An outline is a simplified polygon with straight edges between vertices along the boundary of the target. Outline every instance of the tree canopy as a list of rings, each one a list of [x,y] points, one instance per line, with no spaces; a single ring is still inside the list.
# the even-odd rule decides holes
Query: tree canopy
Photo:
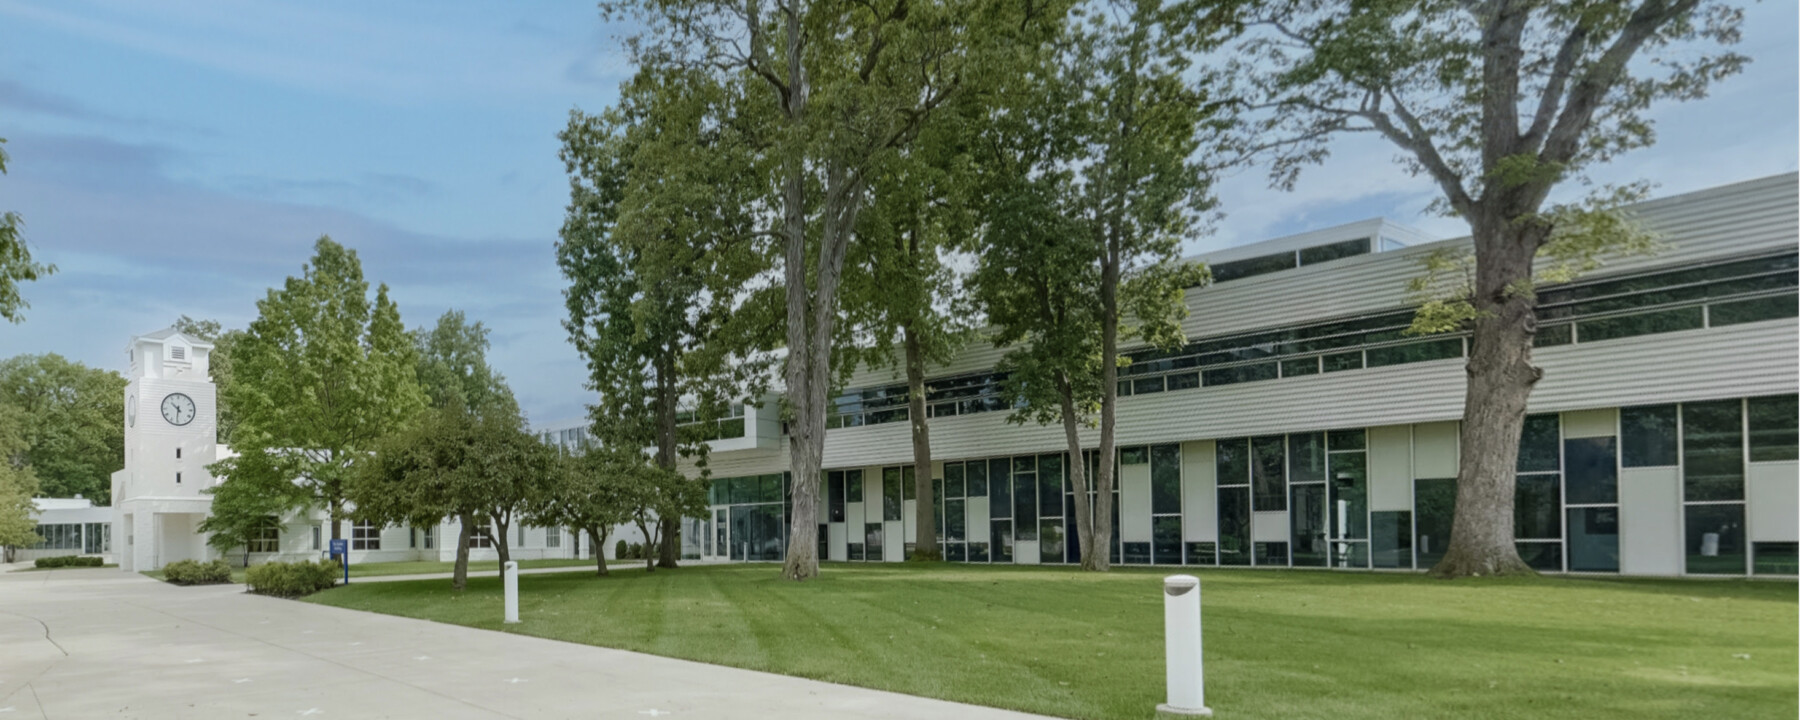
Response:
[[[1727,49],[1738,41],[1743,10],[1722,0],[1654,0],[1547,3],[1531,0],[1328,2],[1317,0],[1265,0],[1212,7],[1256,28],[1236,50],[1234,76],[1264,112],[1253,147],[1267,154],[1274,183],[1290,187],[1300,169],[1327,156],[1332,138],[1345,133],[1371,133],[1392,143],[1405,170],[1430,179],[1440,192],[1439,207],[1468,221],[1473,237],[1471,258],[1434,256],[1414,289],[1425,293],[1414,331],[1471,331],[1455,522],[1448,550],[1434,572],[1449,576],[1529,573],[1513,545],[1514,469],[1528,396],[1543,372],[1530,359],[1536,327],[1534,283],[1566,279],[1596,267],[1608,254],[1648,251],[1653,239],[1620,214],[1623,203],[1643,197],[1646,184],[1594,188],[1569,202],[1551,200],[1558,187],[1590,184],[1588,169],[1655,141],[1649,110],[1658,101],[1699,99],[1718,81],[1740,71],[1748,58]]]
[[[461,310],[447,310],[433,326],[413,330],[418,359],[417,377],[431,406],[440,408],[458,405],[478,414],[520,418],[519,407],[504,377],[488,364],[486,353],[491,345],[488,337],[490,330],[478,321],[470,323]]]
[[[23,221],[15,211],[0,212],[0,317],[12,323],[24,322],[23,311],[31,306],[23,297],[18,287],[19,283],[39,280],[57,271],[54,265],[35,262],[20,232]],[[9,157],[4,148],[5,139],[0,137],[0,175],[6,174]]]
[[[212,490],[225,501],[207,522],[231,522],[220,515],[220,508],[255,507],[256,503],[231,501],[230,494],[241,492],[286,498],[294,509],[317,508],[330,512],[331,538],[342,538],[344,483],[352,467],[367,455],[379,438],[401,427],[426,406],[426,396],[416,380],[417,350],[383,284],[371,303],[357,253],[325,237],[315,244],[315,255],[299,277],[290,277],[258,303],[259,314],[232,349],[233,380],[227,399],[238,418],[234,438],[237,456],[219,461],[210,469],[227,480]]]
[[[0,361],[0,407],[12,408],[24,445],[21,462],[32,467],[41,485],[38,491],[53,497],[70,497],[79,494],[101,505],[111,503],[111,474],[122,467],[124,452],[124,393],[127,381],[116,372],[92,368],[55,354],[21,355]]]
[[[973,281],[999,347],[1013,347],[997,364],[1015,401],[1014,422],[1062,423],[1071,459],[1083,457],[1078,425],[1098,420],[1098,457],[1113,457],[1118,366],[1129,362],[1120,345],[1135,340],[1163,350],[1183,343],[1184,291],[1209,280],[1204,268],[1179,261],[1180,242],[1198,228],[1212,205],[1210,188],[1228,118],[1224,105],[1209,98],[1208,73],[1193,72],[1188,55],[1217,41],[1194,30],[1185,8],[1148,3],[1101,4],[1083,21],[1070,23],[1063,37],[1043,50],[1038,71],[1020,76],[1013,103],[997,110],[983,141],[986,200],[979,258]],[[1095,506],[1090,510],[1085,462],[1070,466],[1083,568],[1105,571],[1109,564],[1113,463],[1102,461],[1093,485]]]
[[[466,578],[468,536],[472,523],[495,525],[494,541],[502,564],[510,559],[508,528],[531,509],[543,506],[546,495],[556,488],[560,474],[555,451],[523,430],[514,418],[498,414],[479,415],[455,403],[427,411],[413,423],[382,438],[347,477],[345,496],[353,505],[356,519],[381,525],[404,523],[416,527],[432,527],[446,518],[457,518],[462,526],[454,584],[460,590]]]

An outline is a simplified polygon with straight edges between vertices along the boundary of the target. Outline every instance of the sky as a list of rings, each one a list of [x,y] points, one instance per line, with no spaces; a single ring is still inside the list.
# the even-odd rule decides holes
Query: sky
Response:
[[[631,28],[605,24],[591,0],[503,2],[304,2],[0,0],[0,133],[13,160],[0,180],[0,209],[19,212],[35,259],[59,266],[56,275],[21,287],[31,306],[22,325],[0,326],[0,356],[54,352],[95,367],[125,371],[128,338],[166,327],[182,314],[243,328],[268,290],[301,271],[318,237],[326,235],[358,251],[370,282],[388,284],[408,326],[426,325],[453,307],[492,328],[490,362],[505,375],[534,424],[579,418],[592,394],[584,389],[585,364],[567,341],[554,245],[568,195],[556,137],[573,108],[597,112],[611,103],[631,70],[620,40]],[[1657,146],[1630,154],[1591,174],[1600,181],[1652,180],[1660,196],[1795,170],[1800,152],[1800,17],[1790,0],[1749,4],[1740,51],[1755,59],[1745,72],[1718,85],[1708,100],[1657,107]],[[1372,137],[1340,141],[1325,164],[1308,170],[1292,193],[1269,188],[1263,172],[1250,168],[1225,177],[1216,189],[1225,218],[1184,248],[1194,253],[1380,216],[1447,238],[1468,234],[1460,220],[1426,214],[1436,189],[1393,164],[1394,150]]]

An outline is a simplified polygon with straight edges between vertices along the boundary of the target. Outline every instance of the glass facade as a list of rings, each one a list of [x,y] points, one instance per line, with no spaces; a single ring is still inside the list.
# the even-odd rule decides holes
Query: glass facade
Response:
[[[1548,287],[1539,291],[1537,347],[1609,341],[1643,335],[1795,318],[1800,304],[1797,254],[1787,251],[1762,256]],[[1461,333],[1419,337],[1404,334],[1414,318],[1411,308],[1350,318],[1273,328],[1198,340],[1170,352],[1144,348],[1122,351],[1131,364],[1121,369],[1117,393],[1122,397],[1465,357],[1466,350]],[[988,372],[928,380],[927,403],[931,417],[1013,410],[1004,373]],[[849,390],[834,399],[827,426],[835,428],[903,421],[909,417],[905,384]],[[1335,258],[1350,244],[1338,243],[1212,266],[1215,283],[1303,265],[1306,253]]]
[[[1453,477],[1411,477],[1409,508],[1393,508],[1392,474],[1372,478],[1371,456],[1396,451],[1392,442],[1372,447],[1373,436],[1359,428],[1211,440],[1212,487],[1186,485],[1183,470],[1206,446],[1172,443],[1120,447],[1116,458],[1110,553],[1117,564],[1425,570],[1442,560],[1454,529],[1458,482]],[[1623,568],[1624,469],[1663,467],[1678,474],[1682,521],[1667,531],[1680,539],[1684,572],[1700,575],[1793,575],[1796,542],[1754,542],[1745,501],[1754,463],[1794,463],[1796,438],[1795,395],[1619,408],[1615,425],[1600,423],[1591,411],[1569,429],[1558,413],[1530,414],[1522,424],[1514,487],[1514,534],[1521,559],[1542,572],[1619,573]],[[943,557],[959,562],[1068,564],[1080,562],[1074,490],[1066,455],[1048,453],[949,461],[920,508],[938,518]],[[860,468],[822,472],[826,534],[835,532],[850,560],[882,561],[907,515],[913,475],[910,467],[888,467],[870,475]],[[778,561],[786,538],[784,477],[773,475],[713,479],[712,498],[724,515],[714,532],[730,539],[730,558]],[[1214,537],[1192,541],[1196,492],[1211,495]],[[1083,455],[1090,484],[1101,466],[1091,450]],[[1267,522],[1281,523],[1279,540],[1269,536]],[[1416,445],[1398,451],[1424,453]]]

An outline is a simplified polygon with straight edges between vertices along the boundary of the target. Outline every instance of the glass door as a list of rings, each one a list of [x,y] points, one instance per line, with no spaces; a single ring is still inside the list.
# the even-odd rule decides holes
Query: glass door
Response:
[[[710,511],[711,518],[707,530],[707,540],[703,545],[703,553],[704,559],[714,560],[723,559],[728,556],[729,538],[728,507],[716,507]]]

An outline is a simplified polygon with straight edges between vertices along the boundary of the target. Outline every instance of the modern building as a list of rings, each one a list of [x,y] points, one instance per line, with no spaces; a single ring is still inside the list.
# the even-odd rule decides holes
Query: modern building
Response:
[[[1115,562],[1126,564],[1424,570],[1440,559],[1450,537],[1465,379],[1466,335],[1405,335],[1414,312],[1405,286],[1432,252],[1468,248],[1468,238],[1437,240],[1384,221],[1366,221],[1238,247],[1199,257],[1213,266],[1215,284],[1187,291],[1186,347],[1174,352],[1133,352],[1119,383]],[[1800,238],[1800,179],[1791,173],[1645,202],[1634,213],[1665,245],[1654,255],[1617,259],[1572,283],[1540,288],[1536,362],[1545,371],[1531,398],[1518,466],[1515,523],[1519,551],[1541,571],[1638,575],[1795,575],[1800,491],[1797,433],[1796,249]],[[861,368],[833,404],[825,448],[818,517],[791,518],[787,442],[776,423],[750,422],[711,448],[712,506],[700,529],[703,556],[738,560],[780,560],[791,521],[818,523],[821,556],[836,561],[900,561],[906,556],[920,506],[938,514],[946,557],[970,563],[1077,563],[1067,449],[1060,427],[1010,423],[995,363],[1005,351],[977,341],[929,376],[928,391],[935,497],[915,499],[906,388],[898,368]],[[768,401],[745,412],[774,417]]]
[[[15,561],[30,561],[40,558],[73,555],[94,555],[105,556],[111,554],[112,507],[94,506],[92,501],[79,496],[72,498],[33,498],[33,518],[37,524],[35,532],[43,541],[30,547],[15,549],[14,556]]]

